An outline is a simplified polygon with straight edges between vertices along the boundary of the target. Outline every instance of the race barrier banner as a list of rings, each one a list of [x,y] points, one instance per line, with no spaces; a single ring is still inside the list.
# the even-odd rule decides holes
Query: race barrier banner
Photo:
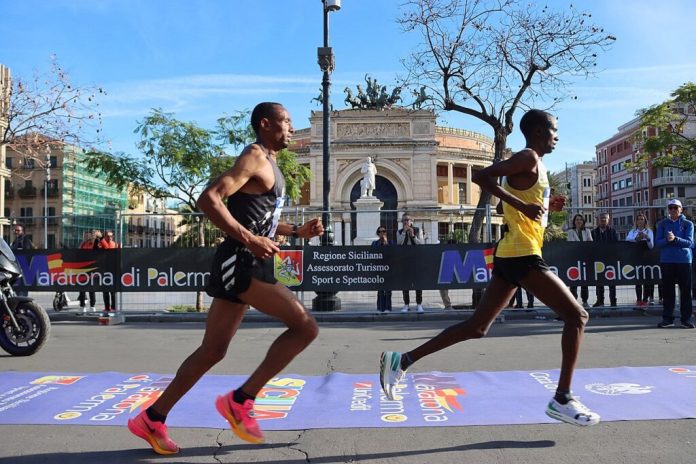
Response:
[[[555,392],[559,370],[444,373],[438,372],[408,374],[402,384],[397,387],[395,399],[391,402],[382,394],[377,374],[348,374],[338,373],[317,377],[288,374],[275,378],[263,388],[256,400],[255,415],[264,430],[297,430],[323,428],[415,427],[554,423],[545,414],[546,405]],[[38,424],[59,425],[104,425],[125,426],[128,419],[151,405],[172,379],[172,375],[145,373],[60,373],[4,372],[0,374],[0,425]],[[696,418],[696,366],[663,366],[578,369],[574,377],[574,393],[588,406],[601,415],[602,421],[674,419]],[[205,375],[168,415],[167,425],[175,427],[228,428],[227,422],[215,411],[214,399],[245,380],[245,376]]]
[[[493,266],[494,245],[487,244],[457,245],[385,246],[381,247],[359,246],[284,248],[265,264],[273,267],[276,278],[293,290],[338,292],[343,291],[467,288],[484,287],[490,279]],[[62,290],[77,291],[84,289],[103,291],[146,292],[196,291],[203,288],[209,277],[214,248],[143,248],[100,251],[82,250],[56,250],[23,252],[18,258],[24,273],[24,281],[30,290]],[[658,283],[660,279],[659,250],[648,250],[645,245],[625,242],[607,243],[575,242],[552,242],[544,248],[544,258],[556,274],[569,285],[628,285]]]

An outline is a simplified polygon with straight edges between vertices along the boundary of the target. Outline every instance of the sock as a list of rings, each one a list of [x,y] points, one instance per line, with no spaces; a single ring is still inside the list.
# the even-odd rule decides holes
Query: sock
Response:
[[[254,401],[255,400],[255,396],[249,395],[246,393],[240,388],[237,389],[233,391],[233,401],[239,404],[243,404],[245,401],[250,400]]]
[[[566,405],[570,400],[574,399],[570,390],[565,390],[557,389],[555,394],[554,399],[561,404]]]
[[[156,411],[151,407],[150,407],[145,410],[147,416],[151,421],[164,423],[166,420],[167,416],[161,414]]]
[[[402,353],[400,364],[401,370],[406,371],[414,362],[411,358],[410,354],[408,352],[403,354]]]

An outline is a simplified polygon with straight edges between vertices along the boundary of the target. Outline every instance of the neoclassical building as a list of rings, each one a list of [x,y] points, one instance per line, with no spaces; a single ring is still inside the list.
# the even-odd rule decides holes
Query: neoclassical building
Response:
[[[489,165],[493,158],[493,139],[471,131],[437,126],[434,112],[427,110],[412,110],[404,108],[393,108],[381,111],[350,109],[331,112],[331,142],[329,174],[332,183],[330,198],[335,239],[336,243],[349,243],[356,238],[356,222],[361,219],[353,212],[354,203],[360,196],[361,167],[367,157],[371,157],[377,169],[375,195],[383,204],[380,221],[394,234],[400,214],[407,209],[414,218],[416,225],[424,230],[428,244],[448,239],[455,230],[467,229],[480,195],[480,189],[471,180],[473,173]],[[314,178],[306,185],[297,206],[317,210],[321,210],[323,185],[322,113],[318,110],[310,115],[310,127],[296,131],[291,149],[297,153],[299,162],[310,167]],[[499,238],[502,220],[492,212],[491,219],[493,240]]]

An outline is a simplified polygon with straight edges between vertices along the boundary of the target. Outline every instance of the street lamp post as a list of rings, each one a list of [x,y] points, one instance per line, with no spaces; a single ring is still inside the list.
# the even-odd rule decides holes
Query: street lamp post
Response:
[[[322,86],[322,101],[323,105],[322,124],[322,155],[323,175],[322,179],[323,185],[322,222],[325,228],[325,232],[321,240],[321,245],[332,245],[331,237],[333,233],[331,224],[330,187],[329,166],[330,156],[330,75],[335,65],[333,52],[329,44],[329,13],[337,11],[341,8],[341,0],[321,0],[323,12],[323,47],[318,47],[318,63],[323,73]],[[332,311],[340,309],[340,301],[333,292],[317,292],[317,296],[313,301],[313,310],[322,311]]]
[[[44,193],[44,245],[47,250],[48,248],[48,190],[50,179],[50,166],[51,156],[50,146],[48,146],[46,156],[45,172],[46,174],[45,178]]]

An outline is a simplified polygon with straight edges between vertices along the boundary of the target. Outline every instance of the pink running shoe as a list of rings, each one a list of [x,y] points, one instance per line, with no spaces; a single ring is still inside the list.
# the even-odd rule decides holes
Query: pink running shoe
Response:
[[[162,455],[169,455],[178,453],[180,450],[179,446],[169,438],[167,431],[167,426],[163,423],[150,420],[147,416],[146,412],[143,411],[134,418],[128,420],[128,429],[135,435],[143,439],[149,443],[155,453]]]
[[[218,397],[215,404],[218,411],[229,423],[233,432],[241,439],[254,444],[259,444],[264,443],[264,436],[257,422],[253,416],[254,400],[247,400],[241,405],[233,401],[233,391],[225,395]]]

